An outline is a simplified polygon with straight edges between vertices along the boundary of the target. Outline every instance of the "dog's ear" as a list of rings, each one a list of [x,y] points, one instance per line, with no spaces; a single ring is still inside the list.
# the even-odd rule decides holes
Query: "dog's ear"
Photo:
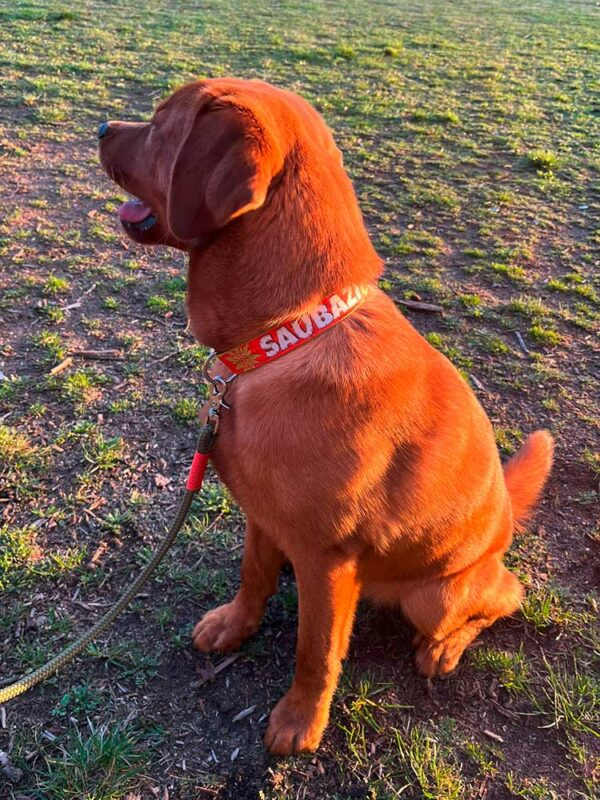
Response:
[[[202,244],[212,233],[240,215],[258,208],[264,203],[275,166],[272,149],[257,121],[245,110],[220,102],[213,102],[198,111],[177,155],[172,172],[168,201],[168,223],[172,234],[181,241]]]

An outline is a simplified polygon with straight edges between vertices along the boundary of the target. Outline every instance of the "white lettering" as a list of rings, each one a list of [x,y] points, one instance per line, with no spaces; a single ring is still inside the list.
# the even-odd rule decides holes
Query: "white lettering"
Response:
[[[342,314],[346,313],[348,310],[348,306],[337,294],[333,294],[330,299],[331,311],[335,320]]]
[[[349,287],[347,290],[347,304],[349,309],[356,305],[358,301],[358,297],[354,293],[356,287]]]
[[[300,339],[304,339],[310,337],[313,331],[313,324],[311,319],[309,315],[305,315],[298,320],[294,320],[292,323],[292,328],[294,332]],[[300,324],[302,322],[305,327],[304,330]]]
[[[325,305],[321,304],[316,309],[311,315],[318,329],[322,329],[333,322],[334,318]]]
[[[288,348],[288,346],[293,345],[298,343],[298,338],[291,333],[286,327],[282,327],[277,330],[277,335],[279,346],[282,351]]]
[[[278,353],[280,348],[278,344],[274,342],[271,334],[267,334],[259,339],[259,344],[261,348],[269,358],[274,356]]]

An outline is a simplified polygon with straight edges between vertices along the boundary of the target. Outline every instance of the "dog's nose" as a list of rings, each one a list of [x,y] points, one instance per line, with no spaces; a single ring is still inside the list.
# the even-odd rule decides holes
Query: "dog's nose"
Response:
[[[110,127],[108,122],[103,122],[99,125],[98,132],[98,139],[101,139],[105,137],[108,132],[109,128]]]

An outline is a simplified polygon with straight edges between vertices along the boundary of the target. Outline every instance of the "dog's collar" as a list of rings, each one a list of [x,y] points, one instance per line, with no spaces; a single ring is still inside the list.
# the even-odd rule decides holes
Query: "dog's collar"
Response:
[[[368,287],[363,285],[354,285],[325,297],[314,310],[284,324],[270,329],[256,337],[227,351],[218,354],[217,358],[235,374],[241,374],[251,371],[284,355],[301,346],[346,318],[360,306],[368,294]]]

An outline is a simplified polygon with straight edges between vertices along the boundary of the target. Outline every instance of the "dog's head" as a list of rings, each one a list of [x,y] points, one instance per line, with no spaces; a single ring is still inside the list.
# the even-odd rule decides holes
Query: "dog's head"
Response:
[[[123,204],[119,211],[122,224],[131,239],[144,244],[166,244],[186,250],[205,246],[232,220],[261,208],[285,169],[290,154],[299,148],[316,147],[321,159],[333,158],[339,169],[341,156],[323,120],[310,105],[295,95],[260,81],[212,79],[186,85],[159,104],[149,123],[104,122],[99,129],[101,163],[109,176],[136,198]]]

